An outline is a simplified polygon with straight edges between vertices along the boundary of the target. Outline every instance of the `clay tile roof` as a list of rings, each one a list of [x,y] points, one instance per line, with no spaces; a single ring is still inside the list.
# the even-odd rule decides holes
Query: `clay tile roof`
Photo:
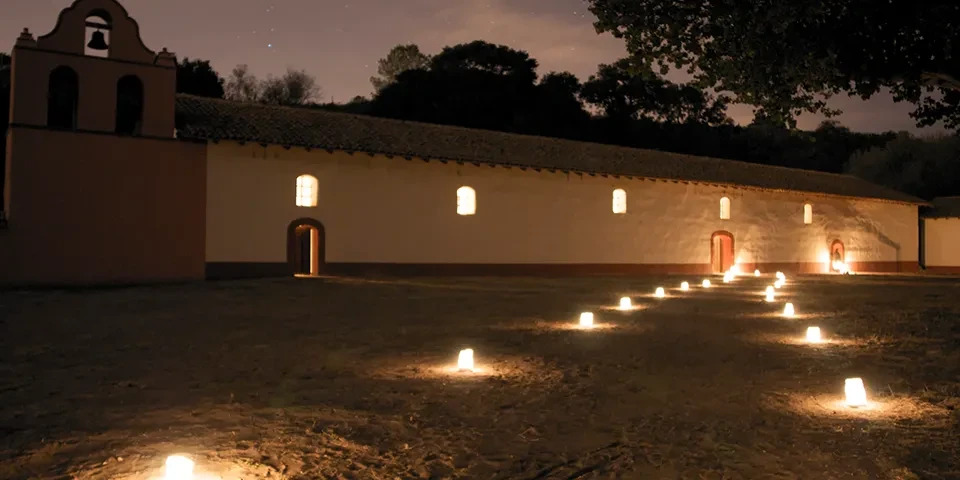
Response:
[[[771,189],[879,199],[897,202],[925,204],[921,199],[851,176],[609,145],[388,119],[316,109],[282,107],[235,102],[184,95],[177,95],[178,138],[216,141],[225,140],[436,159],[589,173],[735,185]]]
[[[960,196],[952,196],[950,197],[941,197],[935,198],[931,201],[932,207],[921,215],[925,218],[960,218]]]

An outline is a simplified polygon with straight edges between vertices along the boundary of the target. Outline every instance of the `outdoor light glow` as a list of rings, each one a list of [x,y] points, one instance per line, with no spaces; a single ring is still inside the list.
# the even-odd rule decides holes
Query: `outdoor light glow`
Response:
[[[723,277],[723,281],[724,283],[728,283],[733,279],[733,275],[731,271],[729,271],[725,273]]]
[[[867,402],[865,389],[861,378],[849,378],[845,380],[845,388],[844,388],[847,406],[852,407],[858,407],[865,406]]]
[[[733,276],[742,274],[741,273],[740,267],[736,264],[731,267],[730,272]]]
[[[685,281],[681,283],[680,289],[683,291],[688,291],[690,287],[688,282]]]
[[[780,279],[781,280],[785,280],[785,276],[782,271],[777,271],[776,274],[776,278]]]
[[[579,322],[579,326],[583,328],[589,328],[593,327],[594,323],[594,316],[592,312],[583,312],[580,316]]]
[[[850,272],[849,267],[845,262],[835,261],[832,265],[834,270],[838,271],[841,274],[846,274]]]
[[[812,343],[817,343],[821,342],[821,332],[819,327],[812,326],[807,328],[806,333],[806,341]]]
[[[709,279],[704,279],[702,283],[702,287],[705,288],[709,288],[711,287],[711,283]]]
[[[788,302],[789,303],[786,303],[784,308],[783,315],[786,317],[792,317],[795,315],[795,311],[794,306],[793,304]]]
[[[777,289],[781,288],[784,285],[784,281],[782,280],[778,280],[774,283],[774,287]]]
[[[192,480],[193,476],[194,462],[184,456],[176,455],[168,457],[165,463],[165,471],[164,480]]]
[[[774,292],[774,287],[772,286],[767,286],[765,290],[765,293],[769,295],[772,295]]]
[[[665,291],[663,287],[657,287],[655,292],[655,296],[658,298],[664,298],[665,296]]]
[[[757,277],[759,277],[761,274],[760,270],[758,269],[757,268],[754,272],[754,276]]]
[[[768,302],[774,302],[775,300],[774,294],[772,291],[768,291],[765,296],[765,301]]]
[[[622,310],[627,310],[632,308],[632,303],[630,298],[628,297],[622,297],[619,302],[619,308]]]
[[[458,360],[457,365],[460,371],[474,371],[474,353],[473,349],[464,349],[459,352]]]

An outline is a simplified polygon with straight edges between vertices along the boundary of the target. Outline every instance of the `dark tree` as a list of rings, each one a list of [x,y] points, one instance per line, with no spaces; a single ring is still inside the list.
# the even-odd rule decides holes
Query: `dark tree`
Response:
[[[261,81],[249,71],[249,67],[245,64],[236,66],[231,72],[225,86],[225,98],[229,100],[240,102],[259,102],[262,94],[263,85]]]
[[[328,103],[312,105],[312,107],[327,110],[346,113],[361,114],[369,114],[372,106],[371,100],[362,96],[356,96],[348,102],[341,104],[332,102]]]
[[[536,87],[530,107],[519,114],[513,130],[518,133],[524,133],[571,139],[588,139],[588,126],[590,117],[579,98],[582,86],[578,78],[570,72],[551,72],[541,78]]]
[[[527,52],[478,40],[473,42],[444,48],[441,53],[433,57],[430,64],[431,69],[453,73],[474,72],[481,72],[511,80],[520,86],[533,85],[537,78],[536,70],[539,62],[529,56]]]
[[[583,87],[582,96],[587,102],[597,106],[609,117],[618,121],[636,120],[642,118],[673,123],[699,123],[713,125],[725,124],[730,122],[725,113],[728,99],[722,96],[717,98],[692,86],[674,84],[664,79],[644,64],[628,58],[620,60],[610,65],[601,65],[596,75],[590,77]]]
[[[422,53],[417,45],[413,44],[398,45],[391,49],[386,57],[378,61],[378,75],[370,78],[372,84],[377,91],[394,82],[398,75],[408,70],[419,69],[425,69],[429,67],[430,57]]]
[[[446,48],[431,59],[430,68],[408,70],[400,74],[394,83],[386,86],[374,98],[371,111],[374,115],[396,118],[493,130],[511,131],[518,118],[518,113],[527,110],[534,98],[537,62],[526,53],[503,46],[478,41]]]
[[[894,139],[885,145],[853,156],[850,161],[849,173],[873,182],[906,192],[929,200],[936,197],[960,195],[960,136],[944,136],[936,138],[917,138],[903,131]]]
[[[824,98],[841,92],[867,98],[889,87],[896,97],[922,106],[914,114],[921,125],[942,119],[955,128],[960,118],[960,62],[960,29],[960,2],[875,1],[869,0],[771,0],[762,2],[735,0],[589,0],[590,10],[597,16],[596,29],[626,39],[628,50],[647,66],[673,67],[694,73],[699,87],[734,93],[738,102],[759,106],[765,115],[784,125],[795,126],[794,117],[805,111],[830,115],[839,113],[828,108]],[[928,89],[946,94],[945,100],[936,100]]]
[[[291,106],[300,106],[312,104],[321,98],[321,90],[314,77],[303,70],[289,68],[283,76],[277,77],[270,76],[262,82],[259,99],[260,103]]]
[[[177,92],[205,97],[220,98],[224,98],[224,80],[212,67],[208,61],[202,60],[192,60],[185,58],[178,64],[177,73]]]

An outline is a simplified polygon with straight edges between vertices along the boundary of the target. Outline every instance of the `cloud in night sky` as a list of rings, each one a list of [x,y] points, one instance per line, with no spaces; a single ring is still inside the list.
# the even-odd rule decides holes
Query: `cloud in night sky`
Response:
[[[145,43],[154,50],[166,47],[181,56],[208,59],[224,75],[236,65],[246,62],[257,76],[282,73],[289,67],[304,68],[317,77],[327,100],[345,101],[354,96],[371,94],[370,76],[376,74],[376,64],[395,44],[416,42],[424,52],[434,53],[444,46],[480,39],[525,50],[540,62],[540,73],[567,70],[585,80],[602,63],[609,63],[625,55],[624,43],[607,34],[597,35],[592,25],[593,18],[581,0],[340,0],[140,0],[120,0],[140,24]],[[830,104],[845,111],[838,121],[859,131],[917,130],[909,115],[911,104],[894,104],[887,94],[865,102],[855,98],[837,97]],[[3,0],[3,13],[0,17],[0,50],[9,50],[22,28],[27,26],[36,34],[45,34],[52,28],[58,12],[70,4],[70,0]],[[750,106],[732,106],[729,114],[741,124],[753,120]],[[800,128],[814,128],[822,118],[807,115],[800,119]],[[675,82],[684,77],[670,75]]]

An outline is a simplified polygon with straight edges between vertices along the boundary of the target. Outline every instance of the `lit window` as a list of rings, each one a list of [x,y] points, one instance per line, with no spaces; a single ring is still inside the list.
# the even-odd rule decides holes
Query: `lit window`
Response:
[[[457,191],[457,215],[474,215],[476,211],[476,194],[473,188],[466,186],[462,186]]]
[[[729,197],[722,197],[720,201],[720,219],[726,220],[730,219],[731,213],[731,203]]]
[[[618,214],[623,214],[627,212],[627,196],[625,190],[621,189],[615,189],[613,192],[612,205],[612,209],[613,213]]]
[[[803,214],[804,224],[812,224],[813,218],[812,204],[805,204],[803,208]]]
[[[310,175],[302,175],[297,178],[296,205],[302,207],[314,207],[317,205],[318,195],[318,182],[316,178]]]

